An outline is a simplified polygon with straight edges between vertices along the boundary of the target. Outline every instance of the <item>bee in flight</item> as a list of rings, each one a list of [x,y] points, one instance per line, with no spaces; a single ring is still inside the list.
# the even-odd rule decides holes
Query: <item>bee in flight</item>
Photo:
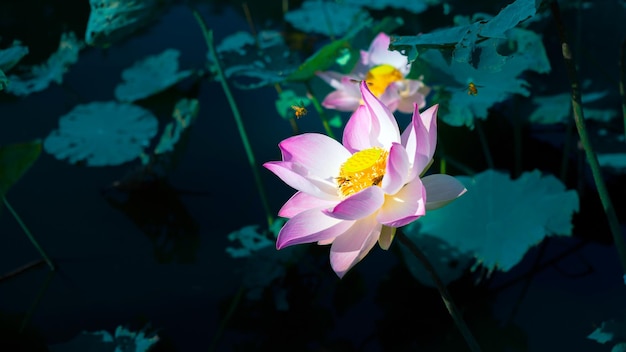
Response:
[[[478,93],[478,87],[482,87],[483,86],[478,86],[473,82],[469,82],[468,85],[467,90],[467,94],[469,95],[476,96]]]
[[[306,115],[308,112],[304,105],[302,101],[299,101],[301,102],[297,105],[291,105],[291,109],[295,110],[294,111],[295,117],[298,119]]]

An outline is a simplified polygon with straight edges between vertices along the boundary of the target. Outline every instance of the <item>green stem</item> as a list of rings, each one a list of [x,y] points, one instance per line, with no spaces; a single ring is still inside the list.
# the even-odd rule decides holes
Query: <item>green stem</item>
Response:
[[[587,134],[582,106],[577,70],[567,40],[563,22],[561,18],[560,9],[557,1],[551,1],[551,10],[557,26],[562,48],[562,52],[571,85],[572,93],[572,104],[575,121],[581,143],[585,151],[586,157],[591,169],[592,173],[600,199],[607,217],[615,245],[617,249],[624,274],[624,279],[626,284],[626,246],[615,210],[613,206],[606,187],[597,158]]]
[[[244,127],[243,121],[233,96],[229,88],[213,44],[213,32],[207,28],[206,24],[200,14],[196,10],[192,10],[194,15],[201,28],[203,34],[208,48],[210,57],[214,60],[215,69],[217,72],[217,79],[221,84],[233,114],[249,163],[251,167],[263,206],[265,210],[268,224],[268,228],[272,226],[274,220],[260,175],[255,159],[251,145]]]
[[[19,332],[22,333],[29,323],[35,311],[48,288],[56,272],[50,271],[46,276],[45,280],[39,290],[33,302],[26,313],[22,321]]]
[[[398,229],[396,232],[396,238],[411,251],[412,254],[421,262],[424,267],[430,274],[432,279],[439,291],[441,297],[448,311],[472,352],[482,351],[462,317],[460,312],[443,282],[436,272],[436,270],[425,255],[414,242],[409,239],[403,232]]]
[[[307,92],[307,96],[313,104],[321,120],[323,126],[328,136],[335,139],[334,133],[333,133],[328,121],[325,111],[313,93],[309,82],[310,81],[306,81],[305,84]]]
[[[208,349],[209,352],[215,351],[219,344],[219,340],[220,340],[224,330],[230,319],[236,310],[240,302],[242,297],[245,290],[243,284],[238,290],[230,305],[228,310],[225,316],[221,321]]]
[[[487,165],[489,169],[493,169],[494,168],[494,164],[493,159],[491,155],[486,137],[480,121],[476,120],[475,121],[475,126],[480,139],[481,145],[486,161]]]
[[[620,50],[619,61],[619,70],[620,74],[619,81],[619,94],[622,98],[622,113],[624,116],[624,137],[626,137],[626,90],[624,87],[624,82],[626,79],[626,68],[624,68],[626,65],[626,38],[622,42],[622,46]]]
[[[55,271],[55,266],[42,248],[38,243],[30,231],[14,209],[13,208],[5,197],[3,195],[3,201],[6,207],[18,223],[31,242],[35,247],[50,268],[50,270]]]

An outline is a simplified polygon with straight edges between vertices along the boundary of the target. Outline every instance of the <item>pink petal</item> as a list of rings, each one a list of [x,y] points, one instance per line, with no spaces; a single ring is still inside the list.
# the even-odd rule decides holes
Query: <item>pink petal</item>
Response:
[[[323,134],[315,133],[306,133],[288,138],[279,143],[283,159],[285,161],[296,163],[302,166],[308,173],[302,176],[314,175],[321,179],[332,181],[339,174],[339,170],[341,166],[352,154],[337,141]]]
[[[382,147],[386,149],[390,148],[393,142],[400,142],[400,136],[398,126],[395,118],[387,107],[377,98],[371,93],[365,81],[361,81],[361,91],[364,102],[372,118],[371,138],[378,142],[376,146]]]
[[[377,186],[371,186],[344,199],[332,209],[322,211],[329,216],[339,219],[348,220],[357,220],[368,216],[377,211],[383,204],[385,200],[385,196],[383,190]]]
[[[446,205],[454,200],[464,194],[467,190],[463,184],[455,178],[449,175],[443,174],[432,174],[421,179],[426,190],[427,197],[426,208],[428,210],[436,209]]]
[[[282,206],[278,213],[279,217],[290,218],[306,210],[314,208],[329,208],[337,204],[337,200],[326,200],[318,198],[303,192],[297,192]]]
[[[431,161],[436,147],[437,134],[436,117],[438,105],[434,105],[420,115],[417,105],[414,105],[414,111],[412,121],[402,134],[401,138],[402,144],[408,152],[409,159],[412,163],[410,170],[410,178],[415,177],[421,173]]]
[[[386,196],[385,201],[377,216],[378,222],[391,227],[400,227],[405,225],[424,215],[426,210],[425,207],[426,195],[424,187],[418,176],[415,179],[400,190],[399,192],[392,196]]]
[[[276,246],[278,250],[293,245],[327,240],[339,236],[353,225],[353,221],[348,221],[332,218],[322,213],[321,208],[315,208],[301,212],[288,220],[278,234]]]
[[[315,177],[302,176],[307,174],[307,170],[302,167],[301,165],[289,162],[274,161],[276,162],[267,162],[262,165],[272,172],[288,185],[299,191],[307,193],[315,197],[328,200],[337,200],[336,185],[334,182],[313,178]]]
[[[381,228],[381,224],[377,224],[373,216],[362,219],[353,223],[352,227],[339,236],[333,241],[330,252],[330,262],[333,269],[340,278],[344,276],[346,272],[367,255],[378,239]]]
[[[408,74],[410,67],[407,57],[396,51],[389,51],[390,37],[384,33],[380,32],[372,42],[368,51],[367,59],[367,65],[374,66],[384,64],[388,64],[393,66],[399,70],[404,75]]]
[[[396,194],[404,185],[408,180],[409,172],[409,162],[407,153],[403,146],[394,142],[390,150],[387,162],[385,174],[382,181],[381,187],[384,192],[390,195]]]
[[[337,90],[328,94],[321,103],[324,108],[336,110],[350,112],[355,111],[360,105],[360,97],[349,94],[347,91],[341,90]]]
[[[357,109],[352,115],[344,128],[342,142],[345,148],[347,148],[351,153],[355,153],[358,151],[370,148],[374,145],[371,138],[370,138],[372,126],[372,121],[371,116],[368,110],[365,106],[361,105]]]
[[[398,106],[398,110],[404,113],[412,114],[414,111],[414,103],[420,109],[424,107],[426,103],[425,99],[426,95],[430,92],[430,88],[426,87],[421,81],[417,80],[402,80],[404,81],[394,83],[398,89],[404,90],[404,89],[408,90],[408,95],[405,95],[399,99]],[[404,85],[408,85],[408,87],[404,87]]]

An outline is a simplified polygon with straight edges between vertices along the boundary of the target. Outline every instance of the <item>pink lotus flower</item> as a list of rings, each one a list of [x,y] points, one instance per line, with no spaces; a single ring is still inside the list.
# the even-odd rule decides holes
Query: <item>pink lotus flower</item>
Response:
[[[343,111],[354,111],[362,104],[360,91],[357,82],[363,80],[367,81],[371,92],[393,111],[398,110],[405,113],[413,113],[413,104],[416,103],[420,109],[425,106],[425,96],[430,92],[430,88],[425,86],[421,80],[405,79],[411,67],[406,56],[394,51],[389,51],[390,37],[380,32],[372,42],[368,51],[361,51],[361,60],[351,74],[345,75],[332,71],[320,72],[316,74],[336,90],[326,96],[322,103],[323,107]]]
[[[441,174],[420,177],[432,160],[436,144],[436,119],[437,105],[420,114],[415,104],[412,123],[400,134],[396,120],[388,108],[369,91],[367,83],[361,82],[360,89],[364,102],[353,114],[344,129],[343,145],[324,134],[308,133],[288,138],[279,144],[283,161],[268,162],[263,165],[297,191],[280,210],[278,215],[289,219],[278,234],[276,245],[278,249],[297,244],[315,242],[321,245],[331,244],[330,261],[333,269],[340,278],[367,254],[377,241],[384,250],[389,248],[397,227],[403,226],[424,215],[426,210],[440,207],[455,199],[465,192],[463,185],[453,177]]]

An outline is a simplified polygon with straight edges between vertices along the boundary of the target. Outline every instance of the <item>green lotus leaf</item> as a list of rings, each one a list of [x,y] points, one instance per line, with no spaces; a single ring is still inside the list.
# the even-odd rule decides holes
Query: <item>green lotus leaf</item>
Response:
[[[475,257],[478,263],[490,271],[496,270],[507,271],[520,262],[528,250],[542,241],[547,236],[556,235],[571,236],[573,213],[579,210],[578,194],[573,190],[567,191],[562,183],[552,175],[543,175],[538,171],[526,172],[515,180],[511,180],[508,175],[492,170],[488,170],[473,177],[457,177],[467,188],[467,193],[445,207],[432,211],[406,227],[408,232],[415,231],[414,227],[419,226],[418,233],[432,236],[444,241],[461,253],[467,253]]]
[[[122,78],[124,82],[120,83],[115,89],[115,96],[117,100],[124,102],[133,102],[137,100],[146,98],[162,91],[190,76],[194,71],[179,71],[179,66],[178,59],[180,55],[179,51],[175,49],[168,49],[160,54],[148,57],[135,63],[132,67],[125,69],[122,73]]]
[[[59,128],[51,132],[44,142],[44,150],[61,160],[65,159],[72,164],[84,161],[87,166],[105,166],[118,165],[133,160],[142,154],[152,138],[156,135],[158,127],[157,119],[150,111],[138,106],[130,104],[113,102],[93,102],[88,104],[78,105],[71,111],[59,119]]]
[[[4,196],[12,185],[19,180],[22,176],[32,165],[37,159],[41,153],[42,145],[41,141],[37,140],[36,141],[0,146],[0,199]]]

